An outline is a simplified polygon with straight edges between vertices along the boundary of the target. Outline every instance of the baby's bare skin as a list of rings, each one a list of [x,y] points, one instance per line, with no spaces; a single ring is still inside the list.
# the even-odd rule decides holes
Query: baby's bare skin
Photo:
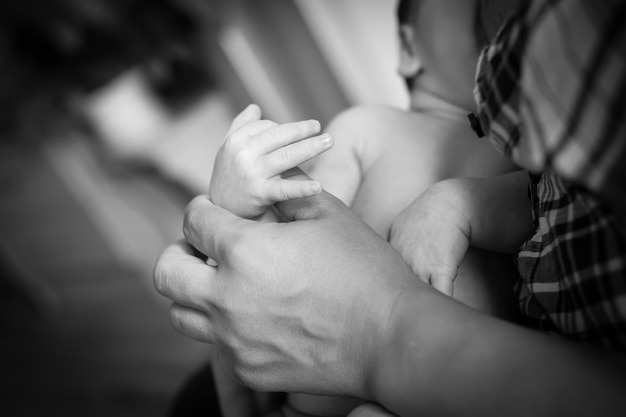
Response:
[[[486,139],[477,137],[471,129],[462,110],[452,107],[445,109],[439,106],[439,110],[431,112],[409,112],[388,107],[376,106],[354,108],[344,113],[329,126],[328,131],[336,140],[332,151],[317,158],[308,173],[322,184],[326,190],[338,196],[380,234],[386,237],[394,218],[430,185],[441,180],[454,177],[484,177],[498,175],[513,170],[514,166],[494,149]],[[338,173],[328,168],[335,160],[342,161],[343,170]],[[348,190],[347,184],[352,184],[352,189]]]

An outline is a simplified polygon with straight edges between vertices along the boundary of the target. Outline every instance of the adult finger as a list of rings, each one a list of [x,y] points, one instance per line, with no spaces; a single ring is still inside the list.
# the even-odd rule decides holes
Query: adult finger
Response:
[[[226,136],[227,137],[235,131],[251,121],[260,120],[261,116],[261,111],[260,107],[255,104],[250,104],[236,116],[232,122],[228,132]]]
[[[173,326],[177,331],[186,336],[199,341],[214,344],[215,342],[215,338],[212,324],[208,316],[204,312],[175,303],[170,307],[170,316]]]
[[[195,248],[213,260],[220,266],[226,261],[225,254],[228,248],[236,247],[242,236],[250,227],[254,227],[255,222],[243,219],[220,207],[213,204],[206,195],[201,195],[194,198],[187,206],[183,223],[183,232],[186,240]]]
[[[330,149],[333,144],[333,139],[329,134],[324,134],[319,136],[311,137],[278,149],[262,157],[260,162],[263,170],[261,175],[266,178],[270,178],[290,169],[296,167],[313,158]]]
[[[153,276],[155,289],[163,296],[177,303],[198,309],[207,310],[207,303],[211,299],[210,282],[215,273],[216,269],[208,264],[195,253],[188,243],[181,241],[167,247],[157,261]]]
[[[357,407],[349,413],[347,417],[395,417],[395,415],[375,404],[370,403],[366,403]]]
[[[259,153],[263,154],[271,152],[285,146],[319,134],[321,129],[320,121],[314,120],[307,120],[303,121],[282,124],[274,126],[259,134],[255,141],[251,142],[249,146],[254,146]]]

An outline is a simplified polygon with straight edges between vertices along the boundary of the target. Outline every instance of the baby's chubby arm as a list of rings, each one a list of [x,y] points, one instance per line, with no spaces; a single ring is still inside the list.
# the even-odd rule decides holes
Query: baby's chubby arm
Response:
[[[356,106],[341,112],[330,121],[326,130],[333,138],[334,142],[332,152],[325,153],[305,164],[303,168],[306,173],[323,184],[324,190],[332,194],[348,206],[352,206],[362,181],[364,173],[381,152],[377,149],[381,138],[371,132],[371,124],[383,123],[387,120],[381,120],[381,113],[379,109],[373,106]],[[364,151],[373,148],[373,152]]]
[[[256,218],[264,214],[271,205],[278,202],[317,195],[323,190],[319,181],[309,180],[284,179],[281,174],[313,158],[331,148],[333,144],[331,136],[327,134],[319,135],[321,127],[319,121],[311,120],[282,124],[267,120],[261,120],[261,109],[255,105],[249,105],[234,120],[223,144],[218,151],[211,180],[209,195],[214,204],[221,206],[241,217]]]
[[[487,178],[456,178],[439,182],[430,187],[395,218],[390,231],[390,242],[418,277],[447,295],[453,295],[453,282],[467,251],[470,246],[497,252],[512,253],[526,239],[531,236],[533,227],[530,204],[527,194],[528,175],[526,171],[517,171],[509,174]]]

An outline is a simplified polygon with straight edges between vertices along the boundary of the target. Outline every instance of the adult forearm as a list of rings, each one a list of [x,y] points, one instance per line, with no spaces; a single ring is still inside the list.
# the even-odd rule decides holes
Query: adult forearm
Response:
[[[626,388],[626,362],[623,355],[583,347],[555,336],[526,329],[479,313],[416,282],[416,288],[403,294],[396,303],[385,343],[380,350],[370,375],[371,395],[388,409],[402,416],[419,415],[458,416],[551,416],[626,415],[626,403],[622,400]]]

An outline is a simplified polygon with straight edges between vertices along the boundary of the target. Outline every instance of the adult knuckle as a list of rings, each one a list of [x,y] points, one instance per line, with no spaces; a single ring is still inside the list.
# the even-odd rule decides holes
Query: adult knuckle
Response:
[[[193,198],[187,205],[185,209],[185,217],[189,217],[195,215],[206,202],[208,196],[204,195],[198,195]]]
[[[251,375],[247,368],[238,363],[235,363],[232,370],[233,376],[237,382],[243,385],[256,391],[260,391],[255,379]]]
[[[153,284],[157,292],[163,295],[167,286],[169,274],[169,266],[168,262],[163,260],[159,260],[155,266],[153,274]]]
[[[177,266],[173,260],[171,255],[167,255],[167,251],[160,256],[155,265],[153,272],[153,283],[155,288],[160,294],[165,295],[169,292],[173,278],[176,274],[178,270]]]
[[[233,375],[237,381],[246,386],[256,391],[262,392],[267,391],[267,387],[256,371],[252,370],[244,361],[237,361],[233,367]]]
[[[170,320],[172,324],[172,325],[177,331],[181,333],[185,333],[186,327],[185,320],[184,320],[180,310],[173,305],[170,309]]]
[[[197,222],[197,218],[199,211],[199,207],[196,201],[199,198],[197,197],[187,205],[183,219],[183,232],[184,236],[188,238],[194,229],[194,226]]]

